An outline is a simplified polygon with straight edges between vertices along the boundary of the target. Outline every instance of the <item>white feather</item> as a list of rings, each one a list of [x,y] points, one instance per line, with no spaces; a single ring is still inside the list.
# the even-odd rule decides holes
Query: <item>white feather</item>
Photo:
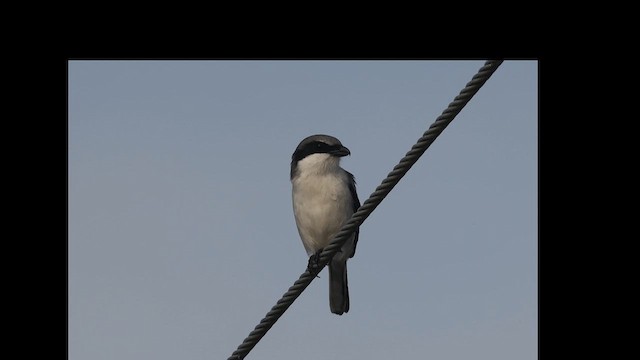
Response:
[[[339,166],[340,158],[322,153],[309,155],[298,162],[296,175],[292,180],[293,187],[292,192],[293,207],[297,227],[306,251],[310,255],[327,246],[333,237],[353,214],[352,201],[349,185],[350,178],[346,172]],[[347,241],[343,247],[343,250],[353,246],[352,241]],[[343,255],[351,252],[344,250]]]

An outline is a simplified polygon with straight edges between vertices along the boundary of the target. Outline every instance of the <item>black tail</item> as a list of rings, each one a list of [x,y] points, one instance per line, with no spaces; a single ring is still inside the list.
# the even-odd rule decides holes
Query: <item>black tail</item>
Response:
[[[347,266],[346,261],[340,261],[332,260],[329,264],[329,286],[330,308],[332,313],[340,315],[349,311],[349,299],[347,275]]]

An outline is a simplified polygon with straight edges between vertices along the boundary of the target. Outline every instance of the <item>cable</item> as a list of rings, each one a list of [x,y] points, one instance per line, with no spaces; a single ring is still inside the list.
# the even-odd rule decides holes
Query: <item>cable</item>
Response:
[[[315,278],[317,273],[319,273],[352,234],[376,208],[427,149],[464,107],[501,64],[503,60],[490,60],[485,63],[443,112],[418,140],[376,189],[334,237],[330,244],[324,248],[320,256],[317,270],[312,273],[307,269],[294,283],[227,360],[240,360],[245,358],[246,356],[297,298]]]

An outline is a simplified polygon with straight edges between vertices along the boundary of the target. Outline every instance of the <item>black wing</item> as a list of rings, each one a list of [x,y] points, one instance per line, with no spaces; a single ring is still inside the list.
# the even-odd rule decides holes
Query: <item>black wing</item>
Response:
[[[349,184],[349,189],[351,194],[353,211],[355,213],[359,209],[361,205],[357,193],[356,188],[356,184],[355,180],[354,175],[346,171],[350,179]],[[353,251],[349,258],[354,257],[359,235],[359,227],[355,231]]]

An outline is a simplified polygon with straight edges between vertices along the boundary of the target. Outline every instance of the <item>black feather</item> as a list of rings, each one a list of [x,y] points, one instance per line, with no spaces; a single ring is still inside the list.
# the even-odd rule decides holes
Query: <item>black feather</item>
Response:
[[[354,175],[349,172],[345,170],[348,175],[350,179],[349,184],[349,189],[351,194],[352,200],[352,207],[354,213],[360,208],[361,204],[358,197],[356,189],[356,183]],[[359,235],[359,228],[357,228],[354,233],[355,234],[354,241],[353,251],[349,258],[354,257]]]

